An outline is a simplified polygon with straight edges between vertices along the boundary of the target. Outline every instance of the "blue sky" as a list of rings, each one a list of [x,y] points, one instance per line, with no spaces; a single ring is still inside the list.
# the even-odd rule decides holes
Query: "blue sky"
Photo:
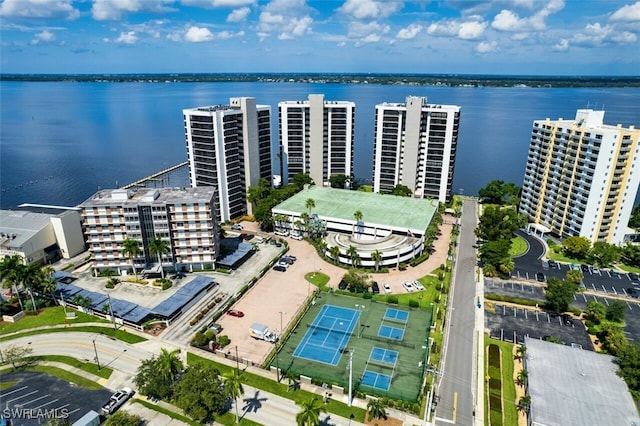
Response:
[[[640,1],[626,0],[445,0],[441,1],[305,0],[3,0],[0,4],[0,70],[4,73],[45,73],[324,72],[421,73],[563,75],[639,75],[640,66]]]

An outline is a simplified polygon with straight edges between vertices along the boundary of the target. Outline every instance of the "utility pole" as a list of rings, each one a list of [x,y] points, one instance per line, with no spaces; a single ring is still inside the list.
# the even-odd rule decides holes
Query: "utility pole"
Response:
[[[96,362],[98,367],[98,370],[101,371],[101,369],[99,361],[97,349],[95,341],[97,341],[96,340],[95,336],[93,339],[93,343],[95,355]]]
[[[352,348],[349,353],[349,380],[348,401],[348,406],[351,407],[352,405],[352,356],[354,351]]]
[[[117,328],[114,315],[113,313],[111,299],[110,300],[110,295],[108,292],[107,294],[109,306],[110,315],[113,323],[114,329],[115,330],[117,330]]]
[[[235,358],[236,356],[237,371],[239,374],[239,363],[238,352],[238,348],[236,344],[235,349],[236,354]]]

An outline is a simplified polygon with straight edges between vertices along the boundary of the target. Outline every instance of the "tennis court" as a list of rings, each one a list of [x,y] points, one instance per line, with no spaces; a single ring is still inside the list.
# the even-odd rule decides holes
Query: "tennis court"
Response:
[[[374,395],[416,402],[423,381],[431,316],[428,311],[383,303],[330,293],[320,293],[281,346],[277,357],[271,363],[272,367],[278,365],[283,371],[311,377],[321,383],[334,384],[347,388],[349,380],[349,358],[352,360],[354,389]]]
[[[332,365],[337,365],[356,325],[360,312],[356,310],[329,305],[324,305],[308,329],[303,338],[294,352],[294,356]]]

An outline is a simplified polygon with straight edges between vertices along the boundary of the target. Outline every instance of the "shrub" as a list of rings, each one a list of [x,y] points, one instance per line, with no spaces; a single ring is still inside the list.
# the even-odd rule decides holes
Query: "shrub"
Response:
[[[413,299],[409,300],[409,307],[414,308],[418,308],[420,306],[419,302]]]
[[[399,296],[391,295],[387,297],[387,302],[391,304],[398,304],[398,297]]]
[[[191,341],[192,345],[199,346],[205,346],[208,342],[208,340],[205,334],[201,332],[197,332],[194,336]]]
[[[227,335],[223,335],[218,338],[218,344],[222,347],[224,347],[230,344],[231,340],[230,339]]]
[[[111,289],[115,288],[115,285],[113,283],[109,282],[107,282],[105,286],[107,289]]]
[[[363,294],[363,299],[372,299],[373,295],[371,293],[367,292]]]
[[[400,263],[398,267],[399,270],[402,271],[406,270],[407,269],[407,265],[404,263]]]

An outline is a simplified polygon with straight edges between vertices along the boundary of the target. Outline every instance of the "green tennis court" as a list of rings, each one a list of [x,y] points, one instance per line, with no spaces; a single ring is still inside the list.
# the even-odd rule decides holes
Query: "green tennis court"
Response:
[[[278,364],[283,371],[308,376],[325,383],[343,386],[347,392],[349,378],[348,359],[352,356],[354,389],[365,393],[416,402],[423,381],[431,317],[430,312],[422,310],[330,293],[320,293],[313,304],[303,316],[280,348],[277,358],[273,359],[271,366]],[[306,349],[312,344],[321,344],[327,351],[327,357],[309,355]],[[328,343],[333,335],[341,341],[334,345]],[[323,323],[332,320],[330,328]],[[347,333],[340,332],[341,327],[346,327]],[[345,308],[343,315],[338,308]],[[344,318],[346,325],[339,325]]]

